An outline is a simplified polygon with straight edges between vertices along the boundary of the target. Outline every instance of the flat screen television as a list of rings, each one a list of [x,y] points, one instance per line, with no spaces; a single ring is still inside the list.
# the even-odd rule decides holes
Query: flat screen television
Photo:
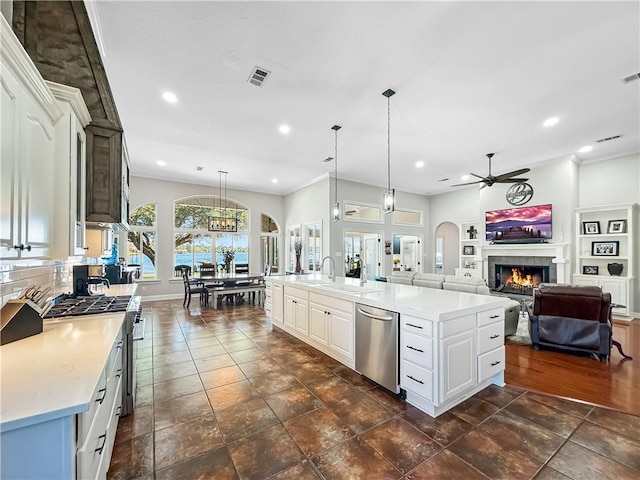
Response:
[[[485,216],[486,222],[486,240],[491,241],[511,241],[526,243],[528,239],[533,243],[552,238],[552,204],[546,204],[544,205],[520,207],[516,208],[487,211]]]

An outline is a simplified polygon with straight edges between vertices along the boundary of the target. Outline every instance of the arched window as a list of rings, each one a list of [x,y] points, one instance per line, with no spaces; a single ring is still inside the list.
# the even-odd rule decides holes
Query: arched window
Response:
[[[229,274],[235,272],[235,266],[249,263],[249,213],[247,208],[240,204],[227,200],[226,207],[226,214],[221,210],[218,196],[193,196],[174,201],[174,270],[177,277],[181,274],[181,270],[184,266],[188,267],[193,275],[197,275],[202,265],[215,265],[221,270],[225,265],[225,253],[230,252],[234,253]],[[209,218],[216,216],[234,216],[237,220],[237,232],[217,232],[209,230]]]
[[[157,224],[156,220],[157,216],[157,211],[156,204],[146,204],[137,208],[130,213],[129,222],[130,228],[127,238],[127,263],[131,265],[140,265],[140,280],[146,280],[157,278],[156,272],[157,260]]]

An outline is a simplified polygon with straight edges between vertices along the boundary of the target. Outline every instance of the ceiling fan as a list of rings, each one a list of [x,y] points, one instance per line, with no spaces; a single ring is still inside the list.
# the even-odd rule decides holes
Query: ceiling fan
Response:
[[[491,160],[495,153],[489,153],[485,155],[489,161],[489,171],[487,176],[483,176],[472,173],[470,174],[480,179],[473,182],[451,185],[451,187],[464,186],[479,183],[485,183],[480,188],[490,187],[495,183],[516,183],[528,181],[528,178],[512,178],[520,175],[529,172],[530,168],[526,168],[495,176],[491,175]]]

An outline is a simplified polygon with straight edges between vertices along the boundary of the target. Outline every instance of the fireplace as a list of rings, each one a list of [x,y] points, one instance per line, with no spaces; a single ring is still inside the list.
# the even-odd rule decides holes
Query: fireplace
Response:
[[[509,293],[521,295],[532,295],[533,291],[540,283],[549,282],[549,266],[513,265],[515,264],[495,264],[495,290],[504,293]]]

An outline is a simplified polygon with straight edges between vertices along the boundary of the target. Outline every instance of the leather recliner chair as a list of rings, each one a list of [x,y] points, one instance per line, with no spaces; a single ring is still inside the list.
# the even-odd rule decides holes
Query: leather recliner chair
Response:
[[[563,350],[596,354],[602,363],[610,358],[612,344],[615,343],[622,355],[626,357],[620,349],[619,343],[612,340],[611,308],[611,295],[602,291],[600,287],[575,285],[541,284],[534,291],[533,306],[530,312],[530,329],[532,345],[536,351],[541,345]]]

